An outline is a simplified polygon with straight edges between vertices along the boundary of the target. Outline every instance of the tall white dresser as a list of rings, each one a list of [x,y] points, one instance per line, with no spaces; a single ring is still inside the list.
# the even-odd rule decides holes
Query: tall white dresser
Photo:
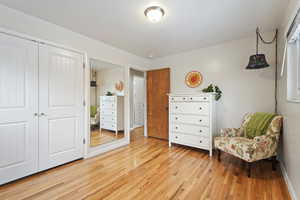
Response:
[[[124,97],[122,96],[100,96],[100,130],[103,129],[114,131],[115,131],[116,135],[117,135],[119,130],[124,130]]]
[[[173,143],[194,147],[210,151],[210,156],[212,156],[213,142],[213,137],[216,130],[216,121],[215,98],[214,94],[210,93],[203,93],[198,94],[169,94],[169,147]]]

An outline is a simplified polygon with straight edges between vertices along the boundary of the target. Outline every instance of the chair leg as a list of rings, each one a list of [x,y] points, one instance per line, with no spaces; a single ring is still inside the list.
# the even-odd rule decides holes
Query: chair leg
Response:
[[[247,162],[247,174],[250,179],[251,176],[251,167],[252,163],[251,162]]]
[[[276,171],[276,165],[277,163],[276,156],[273,156],[272,159],[272,170],[275,171]]]
[[[217,149],[218,153],[218,160],[220,163],[221,159],[221,150]]]

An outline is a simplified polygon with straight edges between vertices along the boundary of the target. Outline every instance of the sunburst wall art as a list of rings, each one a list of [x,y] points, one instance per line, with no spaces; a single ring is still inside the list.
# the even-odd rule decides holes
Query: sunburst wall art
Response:
[[[195,88],[199,86],[199,84],[200,86],[203,80],[202,74],[198,71],[192,71],[188,73],[185,78],[185,82],[187,86],[191,88]]]

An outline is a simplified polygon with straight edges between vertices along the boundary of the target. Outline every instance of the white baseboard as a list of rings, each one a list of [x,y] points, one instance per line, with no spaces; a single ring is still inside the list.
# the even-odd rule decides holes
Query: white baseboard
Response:
[[[99,148],[95,149],[87,154],[84,158],[84,159],[93,157],[115,149],[121,147],[128,145],[130,143],[127,140],[123,139],[121,140],[123,141],[119,140],[118,142],[114,143],[109,143],[101,146],[101,148],[99,145]]]
[[[289,178],[286,170],[282,162],[283,161],[279,161],[282,174],[287,185],[288,189],[289,192],[292,200],[298,200],[298,199],[295,192],[294,188]]]

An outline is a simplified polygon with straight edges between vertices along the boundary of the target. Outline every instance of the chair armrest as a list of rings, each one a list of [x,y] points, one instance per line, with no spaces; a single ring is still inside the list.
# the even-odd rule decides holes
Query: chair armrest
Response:
[[[236,137],[241,135],[238,134],[240,129],[238,128],[224,128],[220,130],[220,136],[223,137]]]
[[[257,136],[253,138],[254,143],[253,146],[256,151],[264,157],[262,158],[267,158],[276,155],[278,144],[279,138],[279,134],[270,134],[268,135]]]
[[[279,135],[277,134],[265,134],[267,135],[257,136],[253,138],[253,139],[255,143],[273,143],[278,142],[279,138]]]

